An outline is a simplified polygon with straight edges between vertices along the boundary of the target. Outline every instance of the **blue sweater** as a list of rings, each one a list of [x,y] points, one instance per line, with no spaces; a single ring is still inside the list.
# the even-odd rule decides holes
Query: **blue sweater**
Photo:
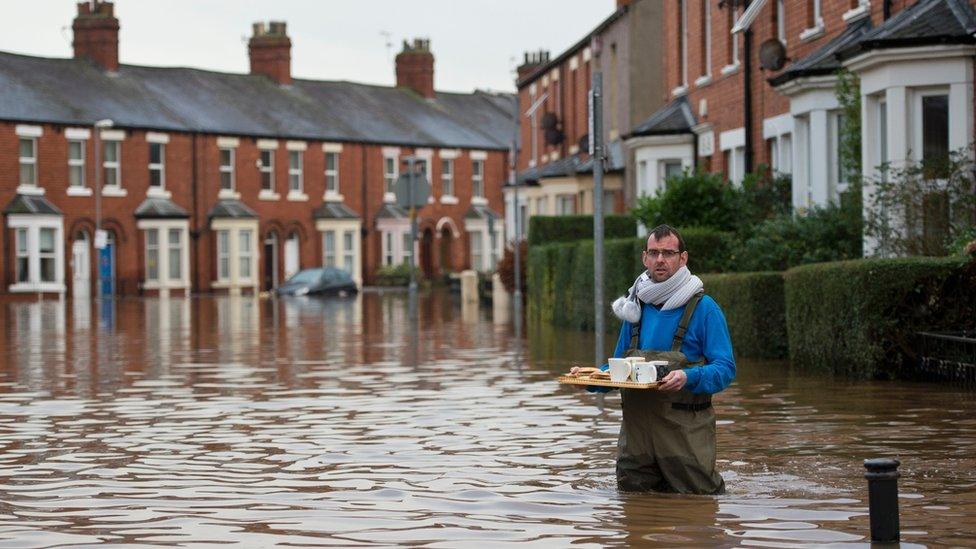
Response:
[[[725,390],[735,377],[736,369],[732,346],[725,317],[717,303],[706,294],[700,301],[690,320],[688,328],[680,349],[692,363],[699,361],[704,357],[706,364],[684,370],[687,376],[686,389],[697,394],[712,394]],[[670,350],[673,337],[686,307],[662,312],[652,305],[643,304],[638,347],[643,350],[650,349],[664,351]],[[624,320],[613,356],[622,358],[630,345],[632,324]]]

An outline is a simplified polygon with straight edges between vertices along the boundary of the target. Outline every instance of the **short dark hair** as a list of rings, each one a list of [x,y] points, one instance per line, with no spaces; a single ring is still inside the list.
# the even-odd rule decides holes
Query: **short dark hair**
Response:
[[[678,252],[682,252],[686,251],[684,240],[678,231],[674,228],[667,224],[660,224],[649,232],[647,239],[645,239],[645,249],[646,247],[646,242],[652,235],[656,240],[660,240],[670,235],[677,237],[679,248]]]

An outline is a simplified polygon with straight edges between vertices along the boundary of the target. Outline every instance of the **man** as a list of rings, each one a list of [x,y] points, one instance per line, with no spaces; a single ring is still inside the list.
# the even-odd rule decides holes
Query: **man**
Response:
[[[627,297],[614,303],[614,311],[624,319],[613,357],[641,354],[647,360],[668,360],[671,371],[662,378],[658,390],[625,389],[621,391],[623,418],[618,443],[617,477],[619,487],[624,490],[711,494],[724,493],[724,481],[715,469],[715,418],[710,396],[725,389],[735,377],[735,364],[727,324],[722,311],[713,299],[703,294],[701,281],[687,270],[688,254],[680,234],[667,224],[651,230],[641,257],[647,270],[638,278]]]

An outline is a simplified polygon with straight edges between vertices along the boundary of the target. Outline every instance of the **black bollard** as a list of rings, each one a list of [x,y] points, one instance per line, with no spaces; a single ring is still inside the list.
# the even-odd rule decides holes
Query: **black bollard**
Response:
[[[872,542],[898,542],[900,538],[900,529],[898,507],[898,498],[897,479],[901,476],[897,469],[901,463],[897,459],[877,458],[864,460],[864,465],[867,470],[865,477],[868,481],[870,525]]]

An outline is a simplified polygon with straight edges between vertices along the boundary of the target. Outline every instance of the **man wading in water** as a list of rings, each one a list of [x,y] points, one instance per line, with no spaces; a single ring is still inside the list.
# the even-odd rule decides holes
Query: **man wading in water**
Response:
[[[710,396],[725,389],[735,377],[735,362],[726,320],[717,303],[703,292],[703,283],[687,269],[688,254],[680,234],[667,224],[651,230],[642,258],[646,271],[639,276],[627,294],[613,303],[614,313],[624,321],[613,357],[642,356],[647,360],[668,360],[670,372],[662,378],[658,390],[621,389],[623,418],[618,443],[617,477],[619,489],[631,491],[653,491],[704,494],[724,493],[724,481],[716,470],[715,417]]]

